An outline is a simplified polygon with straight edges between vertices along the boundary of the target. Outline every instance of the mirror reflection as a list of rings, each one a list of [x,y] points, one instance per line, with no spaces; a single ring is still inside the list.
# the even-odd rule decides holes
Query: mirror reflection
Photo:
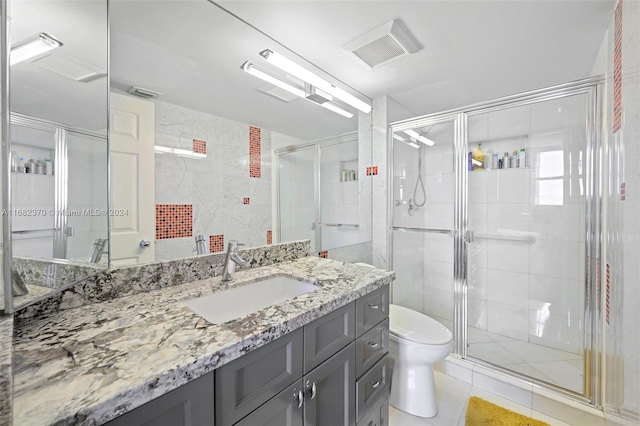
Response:
[[[107,156],[107,96],[108,90],[107,67],[107,1],[64,1],[15,1],[11,2],[10,109],[11,226],[14,306],[20,305],[63,285],[93,274],[108,265]]]
[[[148,8],[149,2],[115,1],[111,8],[111,195],[115,214],[112,218],[111,253],[112,265],[119,265],[175,259],[225,250],[230,239],[252,246],[311,238],[316,252],[370,240],[370,225],[359,230],[360,193],[372,190],[356,178],[361,150],[370,159],[370,148],[361,148],[357,136],[358,110],[341,103],[342,108],[352,110],[349,118],[293,95],[276,82],[267,82],[240,68],[248,61],[261,70],[277,76],[279,70],[271,65],[261,53],[268,48],[295,59],[303,66],[324,77],[323,72],[224,10],[208,2],[191,2],[187,9],[182,2],[154,2],[154,8]],[[305,176],[289,175],[280,154],[293,152],[301,147],[320,150],[308,170],[306,161],[301,164]],[[305,82],[281,75],[289,86],[305,90]],[[340,185],[342,168],[354,173],[353,179]],[[290,180],[286,190],[280,177]],[[315,182],[321,170],[325,180]],[[288,232],[293,227],[301,232]]]

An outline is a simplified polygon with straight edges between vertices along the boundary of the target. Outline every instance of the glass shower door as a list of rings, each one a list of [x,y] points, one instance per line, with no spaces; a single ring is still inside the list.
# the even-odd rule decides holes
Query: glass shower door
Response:
[[[318,251],[316,233],[317,226],[316,211],[316,190],[315,180],[316,146],[310,146],[292,149],[278,154],[278,210],[278,242],[303,240],[308,238],[311,242],[311,252]]]
[[[454,278],[454,243],[453,239],[455,179],[454,174],[454,117],[448,117],[433,121],[426,121],[406,130],[396,131],[393,136],[392,219],[392,267],[397,276],[393,286],[393,303],[426,314],[452,329]]]
[[[468,150],[476,160],[468,169],[468,215],[469,243],[467,247],[467,355],[498,366],[583,394],[584,308],[585,293],[586,179],[588,93],[581,93],[570,96],[472,114],[468,118]]]

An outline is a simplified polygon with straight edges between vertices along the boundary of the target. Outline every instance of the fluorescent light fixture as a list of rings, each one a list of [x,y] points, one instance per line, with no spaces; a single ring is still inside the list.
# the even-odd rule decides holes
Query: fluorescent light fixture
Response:
[[[354,114],[341,108],[329,102],[325,102],[320,104],[318,104],[325,108],[343,116],[348,118],[352,118]]]
[[[411,139],[408,141],[402,137],[396,134],[393,135],[394,139],[395,139],[404,143],[414,148],[419,148],[420,146],[414,142],[413,143],[413,139]]]
[[[251,62],[247,61],[241,67],[242,70],[273,85],[283,89],[297,96],[304,98],[305,96],[305,91],[292,85],[287,83],[272,75],[254,66]]]
[[[413,130],[405,130],[404,133],[413,138],[429,146],[434,146],[435,142],[421,135],[417,132]]]
[[[201,153],[197,153],[190,150],[176,148],[154,145],[154,151],[159,154],[168,153],[184,157],[195,158],[206,158],[206,154]]]
[[[283,56],[267,48],[259,54],[264,57],[266,61],[300,79],[314,86],[338,99],[363,112],[368,113],[371,111],[371,105],[361,100],[332,84],[308,70]]]
[[[320,103],[320,96],[315,96],[315,91],[309,97],[306,91],[290,84],[256,67],[251,62],[247,61],[241,66],[242,70],[273,85],[289,92],[295,95],[308,100],[312,102],[347,118],[352,118],[353,114],[336,105],[329,102],[325,97],[321,99],[325,101]],[[330,98],[330,95],[325,95]]]
[[[11,48],[10,55],[10,65],[14,65],[40,55],[63,45],[62,43],[47,33],[43,32],[18,44]]]

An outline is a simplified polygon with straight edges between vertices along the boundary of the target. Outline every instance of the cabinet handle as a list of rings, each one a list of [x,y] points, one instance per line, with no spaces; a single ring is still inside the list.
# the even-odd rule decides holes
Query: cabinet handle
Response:
[[[314,399],[314,398],[316,395],[316,386],[315,382],[311,383],[308,380],[307,382],[307,390],[310,391],[310,398],[308,399]]]
[[[301,390],[296,393],[294,393],[294,400],[298,401],[297,402],[297,407],[300,408],[301,408],[303,404],[304,398],[303,392]]]
[[[376,309],[375,310],[379,309],[379,305],[375,304],[369,304],[368,307],[372,309]]]
[[[380,381],[376,381],[371,383],[371,387],[374,389],[378,388],[380,384]]]
[[[378,347],[379,345],[379,344],[373,341],[368,341],[367,344],[369,347],[374,348]]]

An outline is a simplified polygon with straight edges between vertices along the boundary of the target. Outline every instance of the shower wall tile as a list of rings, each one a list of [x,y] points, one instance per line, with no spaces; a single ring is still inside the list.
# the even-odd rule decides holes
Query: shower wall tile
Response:
[[[490,191],[489,187],[487,186],[488,178],[492,173],[482,172],[470,172],[468,180],[468,192],[469,196],[468,201],[471,205],[476,204],[486,204],[488,201],[488,194]]]
[[[498,270],[522,273],[529,273],[530,268],[529,253],[529,245],[525,243],[512,241],[489,240],[488,243],[488,268]]]
[[[530,328],[529,333],[529,340],[530,342],[577,354],[581,354],[583,350],[584,331],[582,321],[583,320],[554,315],[545,310],[531,310],[529,324]]]
[[[528,309],[529,305],[529,274],[504,271],[489,269],[488,274],[488,301]]]
[[[536,275],[530,275],[530,287],[529,306],[530,310],[540,312],[548,312],[554,315],[561,316],[568,318],[579,319],[583,317],[584,313],[584,284],[580,281],[575,281]]]
[[[549,206],[531,205],[531,231],[538,239],[562,241],[568,241],[583,242],[585,237],[585,222],[583,213],[584,209],[581,204],[568,204],[561,206]]]
[[[467,325],[476,329],[487,330],[488,326],[488,308],[486,299],[480,299],[469,296],[467,304]]]
[[[521,107],[509,108],[492,112],[486,114],[488,122],[488,135],[489,139],[524,134],[528,134],[530,130],[530,106],[526,105]]]
[[[531,246],[531,274],[565,279],[577,281],[581,280],[584,272],[584,260],[585,256],[584,245],[578,242],[539,240]]]
[[[522,204],[530,202],[529,194],[530,182],[530,169],[514,169],[512,170],[502,170],[498,171],[484,172],[488,174],[487,181],[487,203],[503,203]]]
[[[488,296],[488,286],[489,282],[488,280],[489,274],[488,276],[489,269],[482,267],[470,267],[468,273],[467,281],[468,291],[468,296],[480,300],[487,300]]]
[[[488,219],[488,204],[471,204],[471,202],[468,206],[468,228],[476,233],[487,233]]]
[[[448,291],[444,292],[436,290],[426,289],[422,292],[423,302],[423,312],[427,315],[435,319],[452,321],[453,317],[453,293]],[[418,297],[420,295],[414,295]]]
[[[453,263],[447,262],[443,262],[424,260],[424,277],[423,284],[425,289],[438,290],[444,292],[452,292],[454,282],[453,269]]]
[[[511,204],[502,203],[498,204],[488,204],[487,216],[488,220],[487,225],[487,231],[489,234],[512,235],[520,235],[529,231],[530,225],[530,217],[529,204]]]

